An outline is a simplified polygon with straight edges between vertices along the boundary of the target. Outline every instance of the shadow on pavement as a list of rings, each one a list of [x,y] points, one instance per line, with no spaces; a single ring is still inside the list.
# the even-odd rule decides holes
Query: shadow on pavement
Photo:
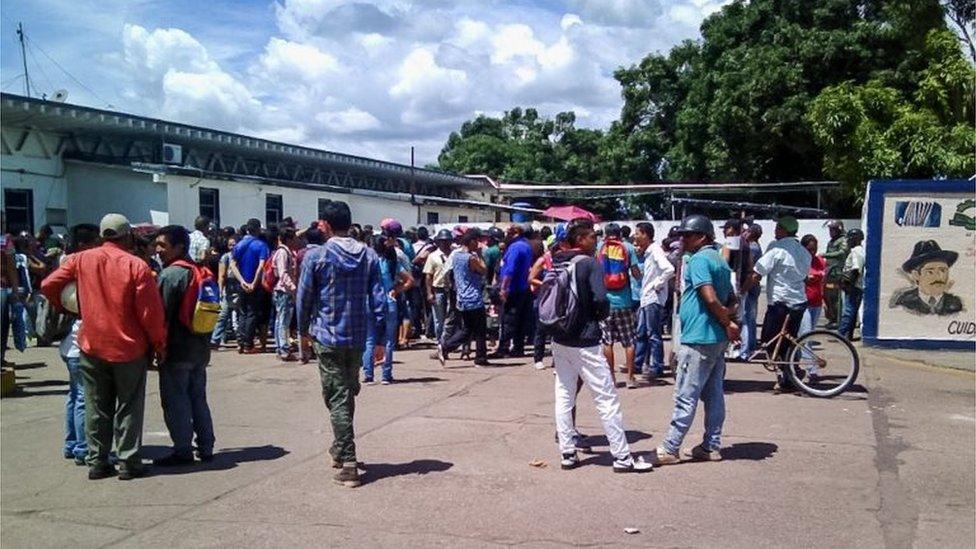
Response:
[[[653,437],[653,435],[645,432],[632,430],[627,430],[625,433],[628,444],[633,444]],[[608,446],[608,442],[605,435],[599,435],[595,436],[589,436],[584,439],[584,442],[593,446]]]
[[[442,382],[447,380],[437,377],[429,377],[421,377],[399,378],[395,378],[395,384],[422,383],[427,383]]]
[[[748,442],[744,443],[736,443],[721,450],[722,460],[748,460],[759,461],[771,458],[774,453],[778,450],[778,445],[773,443],[759,442]]]
[[[12,364],[12,368],[17,371],[22,370],[34,369],[39,368],[46,367],[48,363],[42,362],[32,362],[34,363],[16,364]]]
[[[63,380],[20,381],[18,378],[16,390],[3,397],[6,398],[22,398],[36,396],[40,396],[65,395],[69,392],[67,386],[70,382]],[[45,387],[63,387],[65,388],[33,390]],[[29,377],[23,376],[17,376],[22,379],[30,379]]]
[[[769,381],[757,380],[726,379],[724,382],[724,392],[729,393],[765,392],[771,393],[775,384],[775,377],[772,373]]]
[[[362,477],[363,484],[367,484],[384,479],[393,477],[411,475],[422,475],[434,472],[443,472],[453,467],[453,463],[436,460],[422,459],[404,463],[397,464],[383,463],[371,463],[366,466],[365,473]]]
[[[214,454],[212,461],[208,463],[197,461],[193,465],[172,467],[152,466],[152,475],[173,475],[190,474],[205,471],[226,470],[234,468],[243,463],[259,461],[268,461],[278,459],[290,453],[282,447],[271,445],[221,449]],[[171,447],[151,445],[143,445],[142,450],[143,458],[153,459],[167,456],[171,451]]]

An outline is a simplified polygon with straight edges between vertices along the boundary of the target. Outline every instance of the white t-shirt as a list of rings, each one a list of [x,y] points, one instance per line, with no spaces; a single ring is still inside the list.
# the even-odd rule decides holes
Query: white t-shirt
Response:
[[[754,267],[755,272],[766,278],[767,298],[769,304],[778,303],[783,303],[787,305],[796,305],[806,302],[805,280],[809,273],[812,258],[810,254],[799,242],[795,237],[789,236],[775,241],[769,245]]]
[[[666,254],[658,243],[652,243],[645,252],[642,281],[640,295],[640,306],[644,307],[654,303],[664,306],[667,300],[668,288],[668,281],[673,276],[675,271],[674,267],[668,259]]]
[[[858,288],[863,290],[864,286],[864,271],[866,259],[863,245],[858,245],[851,249],[845,261],[844,271],[856,270],[860,273],[856,280],[855,286]]]
[[[445,276],[448,270],[446,267],[446,256],[439,248],[429,254],[424,265],[423,272],[426,275],[432,275],[432,288],[444,289]]]

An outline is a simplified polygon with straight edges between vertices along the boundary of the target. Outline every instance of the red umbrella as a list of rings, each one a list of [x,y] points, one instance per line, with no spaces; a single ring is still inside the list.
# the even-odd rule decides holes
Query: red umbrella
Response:
[[[553,206],[544,211],[544,216],[567,221],[578,218],[586,218],[596,222],[600,222],[600,217],[595,214],[572,204],[571,206]]]

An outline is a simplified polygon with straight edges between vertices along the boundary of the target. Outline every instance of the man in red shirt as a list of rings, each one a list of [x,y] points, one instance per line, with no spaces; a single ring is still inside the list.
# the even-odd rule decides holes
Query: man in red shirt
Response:
[[[104,241],[101,246],[72,255],[53,273],[42,282],[41,291],[53,305],[62,309],[61,292],[67,284],[75,281],[81,317],[84,321],[78,335],[81,369],[87,402],[85,420],[88,444],[89,479],[96,480],[116,475],[115,468],[108,462],[113,443],[113,430],[117,432],[116,443],[120,467],[118,474],[120,481],[143,476],[146,471],[140,457],[144,410],[146,374],[151,354],[160,363],[165,361],[167,335],[162,300],[152,272],[145,262],[128,251],[133,241],[128,219],[118,214],[108,214],[101,220],[100,233]]]

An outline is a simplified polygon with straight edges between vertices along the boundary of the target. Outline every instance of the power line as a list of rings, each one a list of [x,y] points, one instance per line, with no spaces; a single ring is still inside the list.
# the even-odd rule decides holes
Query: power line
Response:
[[[59,63],[30,37],[25,35],[25,37],[30,45],[37,48],[44,56],[73,81],[109,108],[115,108],[112,104],[83,83]]]
[[[38,61],[34,53],[34,48],[29,45],[27,49],[27,52],[33,62],[41,74],[48,87],[49,92],[53,92],[55,89],[54,85],[41,64]],[[46,94],[42,94],[42,96]],[[36,92],[36,85],[35,90]]]

